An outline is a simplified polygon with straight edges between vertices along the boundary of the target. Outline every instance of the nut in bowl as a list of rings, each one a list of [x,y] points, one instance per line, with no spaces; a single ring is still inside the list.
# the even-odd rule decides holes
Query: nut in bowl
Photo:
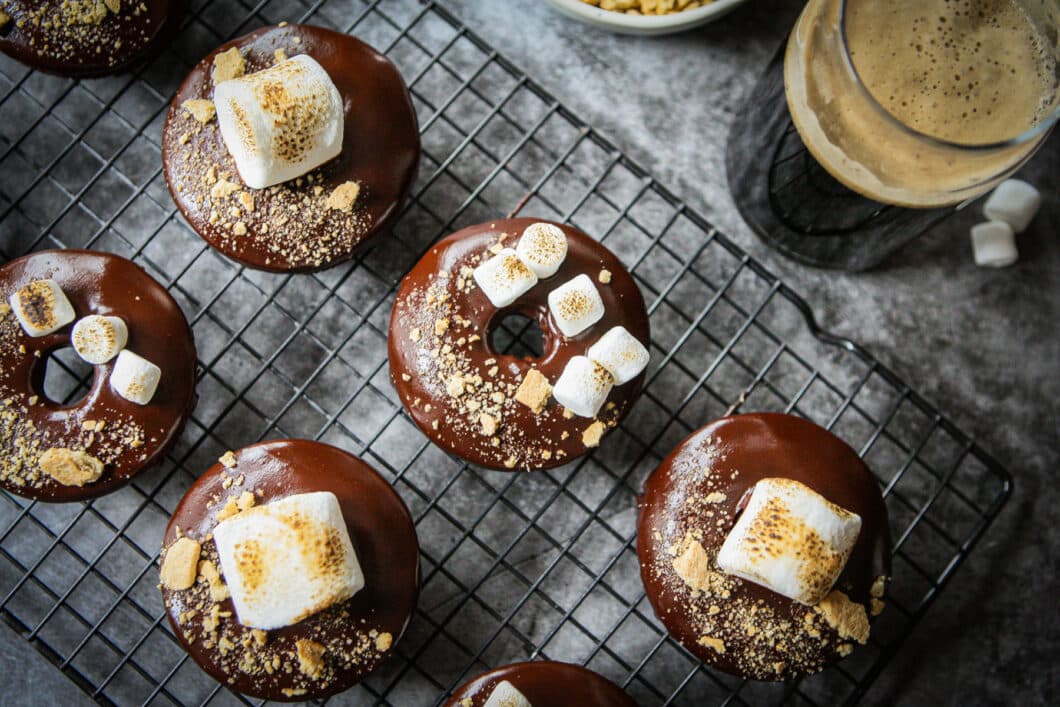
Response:
[[[720,18],[747,0],[547,0],[551,5],[565,15],[594,26],[624,34],[656,35],[673,34],[689,30]]]

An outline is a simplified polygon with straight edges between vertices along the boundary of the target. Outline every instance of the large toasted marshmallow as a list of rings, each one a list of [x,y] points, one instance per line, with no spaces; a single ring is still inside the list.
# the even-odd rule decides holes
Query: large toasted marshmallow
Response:
[[[717,557],[718,566],[723,571],[763,586],[788,598],[806,605],[815,605],[826,596],[843,570],[858,537],[862,522],[861,517],[836,505],[795,479],[767,478],[757,482],[743,512],[726,538]]]
[[[582,273],[548,293],[548,303],[552,317],[558,327],[565,336],[572,337],[577,335],[594,324],[602,318],[605,312],[605,308],[596,286],[588,275]]]
[[[109,378],[110,385],[120,396],[129,401],[141,405],[147,405],[154,396],[161,378],[162,371],[157,365],[127,349],[123,349],[118,354]]]
[[[72,331],[71,341],[75,350],[82,359],[91,364],[103,364],[114,358],[126,345],[128,338],[128,327],[121,318],[112,316],[91,315],[78,320]]]
[[[222,569],[240,623],[251,628],[270,630],[294,624],[336,603],[350,598],[364,587],[365,581],[336,496],[329,492],[314,492],[295,495],[246,510],[219,523],[213,533]]]
[[[505,248],[491,258],[477,266],[473,272],[473,278],[486,296],[496,308],[507,307],[537,284],[538,278],[513,248]]]
[[[259,189],[282,183],[302,175],[336,157],[341,151],[344,126],[343,99],[327,72],[309,55],[299,55],[262,71],[222,82],[215,87],[214,98],[221,135],[236,164],[241,179],[249,187]]]
[[[76,315],[72,305],[59,285],[51,279],[33,281],[19,288],[9,298],[9,304],[20,325],[28,336],[38,337],[53,333],[73,321]]]
[[[574,356],[568,362],[552,390],[553,397],[561,404],[576,415],[589,418],[595,417],[606,400],[614,384],[614,378],[606,368],[584,356]]]
[[[505,680],[496,685],[484,705],[484,707],[533,707],[528,699],[509,681]]]
[[[646,347],[627,330],[620,325],[609,330],[588,349],[587,356],[604,367],[612,374],[616,385],[621,385],[635,378],[645,369],[650,359],[650,354]]]
[[[540,222],[532,224],[525,229],[516,247],[517,253],[538,278],[544,279],[550,277],[556,273],[566,257],[568,249],[566,235],[558,226],[548,223]]]

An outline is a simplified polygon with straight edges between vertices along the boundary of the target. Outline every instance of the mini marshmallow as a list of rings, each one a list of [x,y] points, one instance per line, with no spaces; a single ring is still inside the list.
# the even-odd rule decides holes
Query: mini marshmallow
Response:
[[[596,287],[591,278],[585,274],[581,274],[553,290],[548,295],[549,308],[558,327],[565,336],[573,337],[590,327],[602,318],[605,311],[604,306]]]
[[[550,277],[556,273],[566,257],[568,248],[567,239],[563,231],[558,226],[548,223],[534,223],[526,228],[516,247],[517,253],[538,278],[543,279]]]
[[[553,397],[562,405],[577,415],[589,418],[594,418],[602,406],[614,385],[614,377],[607,369],[585,356],[574,356],[568,362],[552,390]]]
[[[993,267],[998,268],[1010,266],[1018,260],[1018,252],[1012,227],[1003,221],[990,221],[972,227],[970,232],[975,263],[981,267]]]
[[[1015,233],[1022,233],[1033,219],[1040,207],[1041,197],[1037,189],[1028,183],[1021,180],[1011,179],[1002,182],[987,199],[983,207],[983,213],[986,218],[993,221],[1003,221],[1010,225]]]
[[[473,278],[493,305],[498,308],[506,307],[535,286],[538,281],[537,276],[519,256],[514,249],[506,248],[474,269]]]
[[[336,603],[353,596],[365,586],[364,576],[350,538],[337,497],[332,492],[314,492],[294,495],[243,511],[219,523],[213,532],[221,567],[240,623],[251,628],[270,630],[292,625]]]
[[[244,183],[253,189],[261,189],[296,178],[329,161],[341,153],[344,127],[343,100],[331,78],[319,63],[308,55],[299,55],[262,71],[222,82],[215,87],[214,98],[221,135]]]
[[[82,359],[91,364],[103,364],[114,358],[126,345],[128,338],[128,328],[121,318],[113,316],[90,315],[79,320],[73,328],[71,339],[74,349]]]
[[[76,315],[72,305],[59,285],[51,279],[33,281],[19,288],[8,299],[11,308],[22,328],[28,336],[38,337],[53,333],[75,320]]]
[[[483,707],[533,707],[528,699],[511,683],[505,680],[496,685]]]
[[[860,516],[837,506],[807,486],[795,480],[779,478],[765,478],[756,483],[745,508],[726,538],[717,556],[718,567],[723,571],[763,586],[788,598],[806,605],[814,605],[826,596],[843,570],[858,537],[862,522]]]
[[[588,349],[587,356],[607,369],[614,376],[615,385],[621,385],[637,377],[646,367],[650,358],[649,350],[626,329],[620,325],[609,330]]]
[[[109,381],[112,388],[123,398],[131,402],[141,405],[147,405],[154,396],[161,377],[161,370],[158,366],[127,349],[123,349],[118,354]]]

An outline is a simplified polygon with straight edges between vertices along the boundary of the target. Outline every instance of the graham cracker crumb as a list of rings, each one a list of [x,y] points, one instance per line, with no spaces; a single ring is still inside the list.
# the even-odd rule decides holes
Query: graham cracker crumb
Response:
[[[161,569],[160,575],[162,584],[166,587],[173,590],[184,590],[190,588],[195,582],[201,549],[200,543],[187,537],[181,537],[166,550]]]
[[[725,654],[725,642],[721,639],[704,635],[699,638],[698,643],[703,646],[708,647],[720,654]]]
[[[869,634],[870,628],[865,607],[859,603],[853,602],[841,590],[833,590],[813,608],[824,618],[827,623],[839,633],[841,637],[855,640],[861,644],[866,644]]]
[[[585,446],[591,448],[598,447],[606,430],[606,426],[602,421],[596,420],[582,432],[582,441]]]
[[[552,391],[552,387],[547,378],[538,369],[530,369],[519,386],[515,394],[515,400],[531,409],[536,414],[540,414],[547,403]]]
[[[479,422],[482,428],[482,433],[487,436],[491,436],[496,433],[498,427],[496,418],[488,414],[484,413],[479,416]]]
[[[102,474],[104,465],[99,459],[82,451],[76,451],[65,448],[50,448],[39,457],[38,462],[40,469],[64,486],[81,486],[96,481]]]
[[[695,591],[710,592],[711,578],[714,573],[711,569],[709,557],[700,542],[686,535],[685,549],[672,562],[673,569],[683,582]]]
[[[229,590],[220,575],[214,563],[209,560],[203,560],[199,565],[199,575],[207,581],[209,585],[210,595],[211,600],[215,602],[223,601],[229,597]]]
[[[213,199],[224,199],[241,189],[240,185],[229,181],[226,179],[220,179],[211,188],[210,194]]]
[[[274,51],[274,63],[280,63],[288,59],[285,49],[281,48]]]
[[[216,114],[215,104],[211,101],[206,99],[190,99],[182,102],[182,109],[189,113],[196,121],[202,124],[207,124],[213,120]]]
[[[392,634],[388,632],[381,632],[375,639],[375,647],[381,652],[389,650],[393,642]]]
[[[602,269],[599,273],[598,278],[599,282],[603,284],[609,284],[612,279],[612,273],[606,269]]]
[[[229,450],[224,453],[219,459],[219,462],[228,469],[236,468],[237,463],[236,457],[233,451]]]
[[[224,81],[241,77],[245,74],[246,66],[246,61],[237,47],[234,47],[222,53],[217,54],[214,59],[211,79],[214,85],[216,85]]]
[[[353,207],[359,196],[361,188],[358,183],[352,181],[348,181],[335,188],[329,196],[325,205],[327,209],[337,210],[348,213],[352,211]]]
[[[308,691],[304,688],[282,688],[281,692],[287,697],[292,697],[305,695]]]
[[[251,634],[252,638],[257,646],[262,647],[266,645],[268,636],[267,631],[260,629],[252,629]]]
[[[715,504],[725,501],[727,497],[725,493],[716,491],[707,495],[704,499],[706,503]]]
[[[308,639],[300,639],[296,641],[296,646],[300,672],[309,677],[314,678],[319,677],[322,673],[325,666],[323,658],[325,651],[325,646]]]

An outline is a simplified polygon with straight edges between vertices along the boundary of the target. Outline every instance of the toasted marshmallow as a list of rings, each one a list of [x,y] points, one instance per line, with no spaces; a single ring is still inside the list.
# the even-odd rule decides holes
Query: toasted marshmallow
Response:
[[[620,325],[609,330],[588,349],[587,356],[608,370],[614,378],[615,385],[621,385],[637,377],[646,367],[650,359],[649,350],[626,329]]]
[[[577,415],[589,418],[594,418],[602,406],[614,385],[614,378],[607,369],[585,356],[574,356],[568,362],[552,390],[553,397],[562,405]]]
[[[799,481],[780,478],[765,478],[756,483],[744,510],[725,540],[717,556],[718,567],[723,571],[763,586],[788,598],[806,605],[814,605],[826,596],[843,570],[858,537],[862,522],[860,516],[837,506]]]
[[[575,336],[594,324],[602,318],[605,312],[603,302],[591,278],[584,273],[570,280],[549,293],[548,298],[549,308],[553,318],[562,333],[569,338]]]
[[[1002,221],[989,221],[972,227],[970,232],[973,249],[973,255],[976,265],[983,267],[991,267],[998,268],[1010,266],[1018,261],[1018,251],[1013,230],[1010,225]]]
[[[350,539],[338,500],[332,492],[313,492],[290,496],[265,505],[251,508],[218,523],[213,532],[221,566],[240,623],[251,628],[270,630],[294,624],[336,603],[350,598],[364,587],[364,576]]]
[[[1041,196],[1037,189],[1025,181],[1014,179],[1010,179],[1002,182],[987,199],[983,207],[983,213],[986,218],[993,221],[1003,221],[1009,224],[1015,233],[1021,233],[1025,230],[1039,210],[1041,203]]]
[[[109,381],[112,388],[123,398],[131,402],[141,405],[147,405],[154,396],[161,377],[161,370],[158,366],[127,349],[123,349],[118,354]]]
[[[114,358],[126,345],[128,338],[128,328],[121,318],[113,316],[90,315],[79,320],[73,328],[71,339],[74,349],[82,359],[91,364],[103,364]]]
[[[53,333],[76,319],[74,308],[59,285],[51,279],[33,281],[19,288],[9,298],[9,305],[27,336],[38,337]]]
[[[542,222],[532,224],[525,229],[516,247],[517,253],[538,278],[544,279],[550,277],[556,273],[566,257],[568,248],[567,240],[563,231],[556,225]]]
[[[244,183],[251,188],[260,189],[281,183],[302,175],[336,157],[341,152],[344,127],[343,100],[331,78],[319,63],[308,55],[300,55],[265,70],[219,83],[215,88],[214,98],[221,135]]]
[[[528,699],[516,688],[510,682],[505,680],[496,685],[484,705],[484,707],[533,707]]]
[[[538,278],[525,262],[520,258],[514,249],[506,248],[488,260],[480,264],[472,273],[475,281],[493,305],[498,308],[507,307],[537,284]]]

